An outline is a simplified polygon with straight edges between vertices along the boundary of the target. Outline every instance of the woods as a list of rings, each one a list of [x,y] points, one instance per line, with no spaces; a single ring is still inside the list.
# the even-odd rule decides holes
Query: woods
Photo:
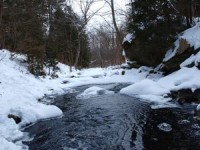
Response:
[[[43,68],[46,67],[50,69],[48,74],[52,74],[56,69],[56,63],[61,62],[77,69],[90,66],[99,66],[104,67],[123,63],[124,59],[122,55],[123,48],[122,43],[124,37],[127,32],[133,33],[135,38],[131,46],[130,50],[132,54],[128,56],[131,60],[137,61],[140,64],[151,66],[156,66],[162,59],[167,50],[173,46],[173,42],[177,39],[178,33],[193,25],[193,18],[200,15],[199,9],[200,3],[198,0],[184,0],[186,1],[174,0],[167,1],[163,0],[151,0],[149,1],[143,0],[127,1],[127,9],[122,12],[113,0],[104,0],[100,1],[92,0],[78,0],[74,1],[68,0],[46,0],[42,1],[36,0],[27,1],[23,0],[0,0],[0,49],[6,49],[18,53],[26,54],[30,72],[36,75],[44,75]],[[88,29],[88,25],[95,15],[102,19],[105,23],[94,23],[93,28]],[[93,10],[100,2],[103,4],[94,10]],[[80,9],[79,15],[73,9]],[[108,8],[103,12],[100,11],[105,8]],[[74,7],[73,3],[76,3],[76,7]],[[118,19],[123,15],[123,19]]]
[[[22,0],[18,1],[4,0],[6,1],[1,0],[1,4],[0,35],[0,49],[4,48],[19,53],[26,54],[28,58],[29,68],[30,72],[36,75],[43,75],[43,66],[53,67],[53,70],[55,70],[55,66],[57,61],[67,64],[71,66],[74,65],[76,59],[77,66],[84,67],[88,66],[89,62],[89,58],[90,52],[88,43],[88,39],[84,30],[80,26],[83,22],[79,16],[74,12],[70,5],[69,5],[63,0],[58,1],[52,0],[39,1],[35,0],[28,1]],[[80,56],[77,62],[76,57],[77,51],[79,43],[81,43],[81,49]]]
[[[129,58],[136,61],[141,65],[154,66],[158,65],[162,60],[167,50],[174,47],[173,43],[175,42],[178,37],[178,34],[190,27],[195,23],[194,17],[200,16],[198,12],[199,4],[198,6],[199,1],[185,0],[187,1],[177,0],[172,0],[168,1],[162,0],[148,0],[150,1],[142,0],[136,0],[130,3],[131,7],[129,16],[128,21],[128,31],[134,35],[134,39],[133,41],[127,50],[130,51],[132,50],[131,54]]]

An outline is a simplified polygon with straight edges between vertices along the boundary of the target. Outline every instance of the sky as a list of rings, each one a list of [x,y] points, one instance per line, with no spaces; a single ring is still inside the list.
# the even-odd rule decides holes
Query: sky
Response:
[[[88,24],[89,29],[90,28],[94,28],[106,23],[106,24],[110,24],[112,23],[111,14],[110,8],[108,4],[104,4],[106,3],[102,0],[98,0],[100,1],[94,3],[91,8],[89,12],[91,14],[101,8],[101,9],[98,13],[98,14],[91,18],[91,19]],[[118,22],[118,23],[123,21],[125,18],[126,13],[124,12],[128,10],[128,8],[127,4],[128,4],[130,0],[114,0],[114,2],[116,13],[116,18]],[[73,0],[73,5],[74,11],[80,15],[81,17],[80,6],[78,4],[78,2],[81,0]],[[83,1],[84,3],[84,0]]]

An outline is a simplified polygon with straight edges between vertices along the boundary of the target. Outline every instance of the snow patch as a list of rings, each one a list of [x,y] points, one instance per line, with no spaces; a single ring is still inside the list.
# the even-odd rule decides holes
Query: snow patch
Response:
[[[95,97],[100,95],[111,94],[115,94],[113,93],[115,92],[111,91],[98,87],[95,86],[91,87],[87,89],[82,93],[76,96],[78,97],[75,98],[80,99],[88,99],[92,97]]]
[[[132,33],[128,33],[130,34],[127,34],[123,40],[122,44],[127,41],[127,42],[131,43],[134,38],[135,38],[133,34]]]
[[[155,96],[161,96],[167,93],[168,93],[170,92],[163,87],[159,85],[155,82],[149,79],[145,79],[141,81],[129,86],[125,88],[120,91],[121,94],[132,95],[139,95],[143,96],[145,95],[149,97],[150,98],[149,94],[150,95]]]

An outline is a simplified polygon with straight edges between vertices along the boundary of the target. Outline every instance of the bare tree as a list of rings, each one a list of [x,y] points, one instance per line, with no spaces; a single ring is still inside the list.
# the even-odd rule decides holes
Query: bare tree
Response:
[[[78,39],[77,53],[76,55],[74,65],[76,69],[78,67],[78,63],[81,51],[81,36],[84,31],[85,33],[86,27],[88,23],[91,19],[93,17],[103,8],[105,4],[101,7],[95,11],[92,11],[91,8],[97,1],[95,0],[79,0],[78,3],[79,9],[80,7],[81,15],[81,21],[79,25],[78,26],[76,25],[77,28],[79,32],[78,33],[78,37],[77,41]]]
[[[114,2],[113,0],[105,0],[106,3],[110,6],[112,18],[113,24],[116,34],[115,41],[116,45],[115,54],[116,62],[117,64],[121,64],[123,62],[122,51],[122,45],[123,35],[121,31],[120,30],[119,26],[117,25],[116,16],[116,12]]]

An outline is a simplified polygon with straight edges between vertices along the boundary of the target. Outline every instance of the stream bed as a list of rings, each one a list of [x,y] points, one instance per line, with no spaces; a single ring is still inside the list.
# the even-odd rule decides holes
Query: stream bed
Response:
[[[114,84],[110,85],[102,85],[100,86],[116,92],[111,95],[101,95],[85,99],[76,99],[77,95],[92,85],[85,86],[74,88],[78,92],[69,93],[56,97],[53,104],[57,106],[62,110],[64,114],[62,118],[53,119],[41,121],[33,125],[26,128],[24,132],[28,132],[30,136],[34,138],[34,140],[24,143],[28,145],[30,150],[130,150],[134,149],[139,150],[143,149],[148,150],[158,150],[162,149],[171,150],[197,150],[200,146],[200,129],[199,122],[195,120],[192,113],[194,106],[190,105],[182,106],[178,108],[173,108],[151,109],[150,103],[142,101],[140,99],[119,94],[120,89],[128,85],[126,84]]]

